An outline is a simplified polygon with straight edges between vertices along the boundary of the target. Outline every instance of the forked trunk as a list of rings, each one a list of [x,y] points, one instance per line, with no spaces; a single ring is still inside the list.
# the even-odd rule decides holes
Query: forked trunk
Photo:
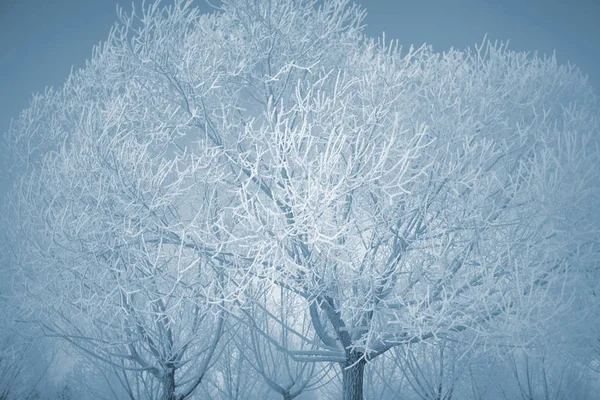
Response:
[[[361,357],[363,355],[353,353],[342,367],[343,371],[343,400],[363,400],[363,386],[365,362]]]

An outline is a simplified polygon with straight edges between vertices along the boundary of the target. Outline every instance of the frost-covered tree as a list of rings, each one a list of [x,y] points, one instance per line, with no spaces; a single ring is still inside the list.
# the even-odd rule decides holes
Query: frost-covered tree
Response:
[[[18,240],[15,260],[23,266],[22,289],[31,297],[31,316],[46,320],[45,329],[96,355],[117,355],[156,375],[170,389],[177,368],[205,371],[221,331],[223,309],[261,304],[265,296],[250,297],[246,288],[273,284],[301,299],[320,348],[292,353],[297,361],[339,363],[344,400],[362,399],[365,363],[395,347],[465,334],[474,340],[493,344],[508,333],[516,342],[523,326],[533,333],[536,322],[561,309],[572,273],[597,261],[598,230],[592,219],[599,201],[598,102],[580,72],[557,62],[510,51],[502,44],[484,44],[472,50],[437,53],[427,46],[405,50],[387,42],[365,38],[361,28],[364,12],[345,0],[310,1],[298,0],[226,0],[216,14],[201,16],[186,0],[162,9],[156,4],[122,21],[84,69],[72,75],[60,91],[36,98],[9,132],[9,142],[21,175],[11,198]],[[190,387],[198,383],[203,375],[198,371]]]
[[[364,363],[393,347],[470,331],[477,340],[493,341],[503,333],[516,334],[555,309],[571,270],[589,262],[597,247],[597,229],[590,218],[598,202],[597,102],[583,78],[574,70],[556,65],[556,59],[541,59],[507,50],[504,45],[484,44],[473,51],[436,54],[427,47],[402,53],[391,46],[362,39],[336,61],[324,54],[302,51],[304,40],[286,40],[291,24],[284,3],[240,6],[240,1],[228,4],[244,38],[255,44],[237,48],[252,54],[253,65],[239,86],[244,89],[240,110],[209,112],[198,116],[200,130],[206,127],[205,146],[217,145],[237,174],[231,183],[239,197],[223,211],[238,218],[238,228],[229,234],[254,274],[304,297],[321,344],[321,351],[307,353],[313,360],[334,361],[342,365],[344,399],[362,398]],[[338,52],[344,50],[344,39],[355,35],[350,22],[345,32],[330,34]],[[307,27],[319,20],[315,17],[306,20]]]
[[[62,88],[33,98],[31,105],[13,124],[8,134],[8,146],[15,156],[14,163],[19,178],[8,201],[9,211],[15,218],[7,227],[14,235],[10,249],[13,264],[20,269],[14,292],[20,298],[22,318],[35,322],[44,334],[62,338],[96,361],[157,380],[160,391],[152,395],[167,400],[188,398],[201,382],[214,354],[223,326],[224,262],[215,251],[209,254],[192,236],[196,230],[191,227],[204,215],[203,223],[209,223],[218,197],[209,182],[217,176],[202,173],[190,176],[186,171],[209,168],[194,154],[178,151],[187,119],[163,102],[160,96],[148,95],[143,81],[138,80],[137,64],[122,51],[131,43],[126,29],[133,29],[135,16],[121,15],[123,23],[113,29],[107,42],[95,50],[94,57],[85,68],[72,74]],[[166,21],[173,24],[184,15],[184,9],[178,8]],[[203,182],[195,180],[195,176],[203,176]],[[157,7],[144,11],[155,12]]]

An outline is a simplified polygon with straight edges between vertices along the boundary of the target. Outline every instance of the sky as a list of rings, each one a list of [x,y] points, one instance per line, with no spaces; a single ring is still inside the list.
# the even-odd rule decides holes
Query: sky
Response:
[[[541,54],[551,54],[555,50],[560,63],[572,62],[589,76],[596,93],[600,94],[600,25],[600,0],[361,0],[357,2],[367,9],[366,30],[370,36],[380,36],[384,30],[388,39],[398,38],[401,45],[429,43],[439,52],[452,47],[461,49],[481,43],[486,33],[489,40],[509,40],[511,49],[522,51],[536,51]],[[91,56],[93,46],[106,38],[110,28],[116,19],[116,0],[0,0],[0,133],[7,130],[11,119],[27,106],[33,92],[43,92],[46,86],[59,87],[69,74],[72,67],[80,69]],[[212,8],[203,0],[196,0],[196,5],[209,12]],[[126,10],[130,10],[132,2],[128,0],[121,3]]]

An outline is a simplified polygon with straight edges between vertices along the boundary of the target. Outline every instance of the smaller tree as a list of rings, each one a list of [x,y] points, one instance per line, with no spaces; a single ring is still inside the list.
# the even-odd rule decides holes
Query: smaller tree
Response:
[[[25,382],[23,382],[24,366],[20,361],[22,357],[17,357],[5,339],[0,342],[0,399],[5,400],[16,399],[23,396],[23,393],[28,390],[23,387]]]
[[[501,392],[506,400],[518,398],[525,400],[550,399],[556,400],[583,399],[589,399],[594,398],[589,391],[590,387],[586,387],[586,382],[589,376],[584,369],[583,365],[575,363],[553,348],[552,355],[548,352],[539,352],[532,354],[522,351],[515,351],[510,354],[507,360],[507,367],[513,376],[516,388],[512,393],[504,387]]]
[[[247,332],[240,323],[233,323],[231,319],[227,322],[224,336],[219,353],[214,365],[207,374],[206,379],[206,384],[201,388],[202,394],[201,398],[212,399],[240,400],[249,399],[262,399],[268,397],[270,389],[261,377],[251,366],[236,342],[236,338],[243,332]]]
[[[399,363],[395,356],[394,352],[388,352],[374,359],[367,364],[365,374],[365,398],[369,399],[404,400],[407,392],[410,392],[411,388],[403,372],[399,367]]]
[[[421,400],[451,400],[456,398],[455,393],[458,382],[463,375],[466,361],[460,356],[465,356],[465,352],[461,352],[455,343],[441,339],[426,343],[420,343],[404,347],[396,348],[394,352],[395,358],[398,368],[406,379],[410,386]]]
[[[240,351],[248,363],[265,382],[272,391],[281,395],[283,400],[292,400],[304,392],[314,390],[322,385],[332,367],[331,363],[320,363],[309,357],[303,356],[313,351],[318,352],[318,347],[314,343],[318,340],[312,329],[310,318],[302,306],[302,299],[275,285],[267,285],[260,296],[249,294],[253,301],[249,307],[242,307],[240,320],[242,324],[234,338]]]

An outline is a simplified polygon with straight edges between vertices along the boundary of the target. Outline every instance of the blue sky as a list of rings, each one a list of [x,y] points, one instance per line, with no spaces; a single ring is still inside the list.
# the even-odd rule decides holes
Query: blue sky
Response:
[[[600,0],[420,0],[416,1],[396,0],[362,0],[357,2],[367,8],[367,33],[374,36],[385,30],[387,38],[398,38],[402,45],[429,43],[441,51],[450,47],[465,48],[481,42],[486,32],[489,39],[510,40],[510,47],[516,50],[528,50],[551,54],[555,48],[560,62],[572,61],[588,74],[596,92],[600,93],[600,17]],[[69,74],[71,67],[80,68],[91,55],[93,45],[106,38],[111,25],[115,20],[116,0],[0,0],[0,46],[2,57],[0,65],[0,133],[7,129],[11,118],[27,105],[32,93],[43,91],[46,86],[59,86]],[[211,10],[204,0],[196,0],[197,5],[206,10]],[[130,0],[121,3],[130,10]]]

